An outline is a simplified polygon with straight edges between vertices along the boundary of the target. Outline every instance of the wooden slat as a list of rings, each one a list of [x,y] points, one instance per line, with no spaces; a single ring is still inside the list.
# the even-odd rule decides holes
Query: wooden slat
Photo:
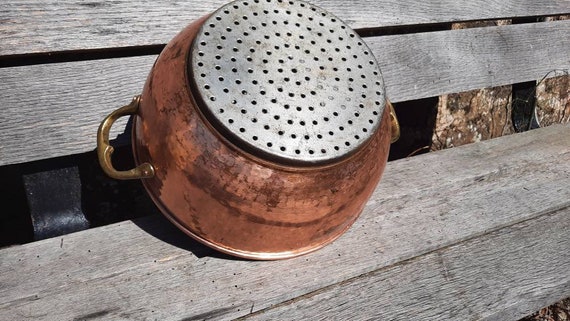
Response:
[[[138,94],[155,58],[151,56],[7,68],[0,69],[0,105],[4,111],[0,115],[0,165],[11,164],[89,151],[95,149],[95,134],[100,121],[107,114],[120,106],[128,103],[133,95]],[[570,50],[570,20],[544,23],[482,28],[393,36],[366,38],[382,67],[389,98],[396,102],[486,87],[538,79],[548,74],[552,76],[566,72],[570,69],[570,60],[567,54]],[[114,127],[121,130],[121,122]]]
[[[142,57],[101,61],[92,61],[0,69],[0,87],[6,90],[0,97],[0,105],[3,111],[0,115],[0,165],[43,159],[90,151],[96,149],[96,134],[98,125],[107,114],[121,106],[129,103],[134,95],[140,94],[147,74],[155,59],[154,55]],[[113,126],[113,137],[119,132],[125,129],[124,117]]]
[[[559,24],[544,23],[458,30],[454,32],[436,32],[428,34],[416,34],[382,37],[372,43],[374,54],[378,53],[380,64],[386,79],[388,95],[395,101],[401,101],[488,87],[492,87],[526,81],[541,79],[545,76],[568,75],[570,68],[570,36],[570,19]]]
[[[557,259],[567,251],[568,240],[559,241],[561,231],[568,228],[568,211],[570,200],[570,125],[554,125],[549,127],[391,162],[377,190],[354,226],[337,241],[314,253],[285,261],[257,262],[228,259],[197,245],[159,216],[116,224],[0,250],[0,319],[66,320],[96,318],[113,320],[154,319],[164,320],[197,319],[228,319],[243,316],[394,264],[451,246],[439,254],[443,259],[451,281],[462,284],[461,280],[478,282],[467,289],[478,288],[481,295],[494,284],[484,279],[462,277],[475,270],[463,271],[462,267],[472,264],[476,267],[488,268],[494,262],[526,264],[535,257],[541,260],[538,264]],[[528,309],[551,302],[557,296],[569,295],[561,277],[560,282],[549,278],[546,265],[537,276],[543,283],[535,289],[532,275],[520,276],[513,280],[528,280],[511,291],[503,287],[504,294],[494,291],[508,299],[519,293],[515,316],[526,303]],[[410,264],[388,269],[390,278],[407,280],[424,276],[416,284],[417,292],[400,291],[397,284],[381,290],[414,298],[431,279],[420,270],[410,270]],[[513,275],[505,266],[497,266],[498,282]],[[433,266],[433,254],[415,259],[426,264],[418,267]],[[505,257],[508,249],[528,255],[518,261],[512,256]],[[478,293],[455,291],[467,300]],[[537,269],[516,267],[517,271],[532,273]],[[550,236],[541,236],[543,232],[557,232]],[[520,240],[520,244],[508,244],[510,240]],[[455,315],[443,316],[448,319],[458,319]],[[477,250],[477,245],[484,245],[486,249]],[[544,239],[532,239],[536,235]]]
[[[566,254],[570,246],[568,232],[570,228],[570,209],[566,208],[552,215],[529,221],[422,256],[400,264],[355,278],[283,304],[243,319],[248,320],[355,320],[364,318],[378,320],[517,320],[570,295],[570,256]]]
[[[8,0],[3,2],[0,12],[0,55],[46,52],[64,50],[134,46],[165,43],[187,24],[202,16],[210,13],[227,2],[222,0],[202,1],[195,0],[157,1],[104,1],[50,0],[46,1],[24,0]],[[570,13],[570,3],[565,0],[553,0],[457,1],[451,0],[433,1],[404,0],[371,1],[361,0],[348,2],[337,0],[315,0],[311,2],[335,14],[355,28],[369,28],[385,26],[405,25],[512,17],[552,15]]]

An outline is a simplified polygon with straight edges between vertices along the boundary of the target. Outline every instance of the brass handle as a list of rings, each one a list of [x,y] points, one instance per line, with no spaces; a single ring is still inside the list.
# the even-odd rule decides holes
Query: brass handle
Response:
[[[114,168],[111,162],[111,156],[114,150],[114,149],[109,142],[109,135],[111,127],[116,120],[121,117],[137,114],[140,101],[140,95],[135,96],[130,104],[122,107],[114,111],[106,117],[105,117],[99,127],[97,135],[97,152],[100,165],[104,172],[109,176],[113,178],[122,180],[148,178],[153,177],[155,172],[154,167],[148,163],[141,164],[135,168],[125,171],[119,171]]]
[[[395,142],[399,139],[400,135],[400,127],[399,122],[396,115],[395,110],[391,103],[387,100],[387,105],[388,105],[390,109],[391,129],[391,143]]]

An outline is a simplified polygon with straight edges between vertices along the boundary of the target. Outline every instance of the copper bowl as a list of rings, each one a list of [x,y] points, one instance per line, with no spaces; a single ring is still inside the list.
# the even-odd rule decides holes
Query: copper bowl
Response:
[[[192,23],[171,40],[160,54],[150,72],[140,96],[136,96],[132,103],[113,112],[102,122],[98,134],[98,154],[102,168],[109,176],[119,179],[141,179],[148,193],[164,215],[186,234],[206,245],[225,253],[242,258],[265,260],[289,258],[319,249],[339,237],[354,223],[379,181],[386,164],[391,140],[397,139],[399,129],[390,104],[384,95],[384,88],[377,64],[371,54],[366,58],[372,66],[367,70],[378,77],[368,80],[376,88],[377,98],[346,101],[353,95],[348,79],[336,100],[330,98],[339,81],[321,75],[328,70],[343,66],[340,62],[315,63],[319,58],[333,57],[331,53],[315,57],[312,65],[300,58],[312,49],[313,39],[329,44],[318,29],[304,28],[303,37],[288,32],[281,37],[280,28],[258,34],[270,34],[274,37],[261,43],[247,42],[246,36],[256,34],[251,28],[276,21],[276,17],[296,16],[299,22],[318,24],[306,16],[325,17],[339,34],[356,34],[337,18],[322,9],[302,1],[246,1],[238,0],[227,4],[215,12]],[[109,129],[117,118],[131,115],[134,119],[132,143],[137,168],[128,171],[116,171],[111,164],[112,148],[109,144]],[[359,136],[338,129],[336,124],[304,125],[313,118],[332,116],[333,109],[346,112],[336,117],[353,125],[353,110],[370,114],[368,131]],[[281,60],[267,61],[268,51],[256,56],[253,50],[294,43],[293,36],[297,39],[299,55],[292,58],[289,66]],[[313,98],[331,103],[306,112],[285,110],[287,103],[299,103],[290,96],[314,89]],[[292,66],[303,68],[302,86],[287,83],[279,71],[284,65],[290,72],[296,72]],[[231,80],[232,71],[256,93],[251,95]],[[245,102],[233,111],[231,104],[224,100],[224,92]],[[331,135],[327,140],[319,133],[333,127],[337,133],[339,148]],[[237,18],[241,19],[243,33],[228,39],[224,33],[236,32]],[[237,121],[248,122],[233,128],[227,121],[226,114],[232,112]],[[370,51],[359,37],[353,37],[352,42],[360,44],[359,52]],[[245,47],[225,46],[228,42],[252,47],[251,52],[239,54]],[[292,57],[289,50],[278,52],[274,48],[273,57]],[[246,135],[250,130],[266,133],[259,137]],[[274,139],[276,145],[269,148],[263,139]],[[295,126],[287,128],[288,117],[294,117]],[[259,98],[259,104],[252,105],[249,95]],[[228,110],[225,115],[218,111],[220,105]],[[356,68],[358,60],[345,63]],[[335,51],[323,45],[321,52]],[[208,50],[221,52],[220,56],[212,55]],[[255,128],[264,119],[267,126]],[[297,146],[295,151],[287,152],[289,146]],[[208,63],[203,74],[198,68]],[[279,95],[288,93],[290,97],[283,99]],[[278,23],[298,21],[292,18]],[[258,70],[249,71],[252,65]],[[278,147],[281,138],[284,146]],[[343,145],[353,142],[350,148]]]

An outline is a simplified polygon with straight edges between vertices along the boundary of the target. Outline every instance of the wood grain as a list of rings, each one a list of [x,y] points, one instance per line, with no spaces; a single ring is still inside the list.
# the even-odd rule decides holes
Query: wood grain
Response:
[[[401,295],[395,302],[411,300],[423,295],[429,303],[431,290],[441,284],[443,269],[421,271],[414,268],[438,268],[432,252],[438,250],[448,272],[449,285],[435,293],[440,296],[447,290],[466,302],[480,296],[488,296],[477,303],[491,302],[494,313],[514,316],[568,294],[567,279],[554,279],[547,266],[539,271],[526,265],[534,256],[544,262],[556,259],[567,251],[569,241],[560,239],[567,230],[570,201],[570,125],[555,125],[536,130],[390,162],[379,186],[355,225],[337,241],[312,254],[284,261],[259,262],[236,260],[221,256],[196,244],[159,216],[125,222],[0,250],[0,320],[66,320],[95,318],[113,320],[233,319],[291,300],[354,278],[370,275],[370,279],[416,281],[416,291],[401,291],[396,284],[374,292],[380,300],[390,293]],[[381,270],[404,260],[420,263],[397,265],[386,274]],[[497,287],[508,280],[513,281],[512,290]],[[526,276],[514,277],[513,271],[526,272]],[[553,267],[552,273],[560,273],[559,267]],[[460,312],[469,308],[455,305]],[[447,315],[447,319],[457,319],[455,315]],[[554,233],[542,236],[541,231]],[[389,309],[398,310],[397,304]]]
[[[147,74],[155,59],[154,55],[134,58],[99,61],[88,61],[71,63],[0,69],[0,87],[6,90],[0,98],[0,105],[4,111],[0,115],[0,165],[43,159],[95,150],[97,128],[104,117],[112,111],[130,102],[133,96],[140,93]],[[124,131],[127,118],[122,118],[113,127],[112,138]]]
[[[567,74],[570,69],[570,59],[567,53],[570,47],[570,23],[560,20],[558,25],[541,23],[533,24],[500,26],[406,35],[380,37],[369,40],[378,59],[386,80],[388,95],[394,101],[400,101],[428,97],[480,88],[493,87],[531,80],[538,80],[546,76],[551,77]]]
[[[343,282],[244,318],[244,320],[357,320],[362,319],[383,320],[517,320],[547,305],[570,295],[569,255],[561,255],[570,245],[568,234],[570,227],[570,207],[553,214],[519,224],[446,248]]]
[[[6,55],[71,50],[164,44],[186,25],[200,17],[210,13],[227,2],[222,0],[200,1],[196,0],[184,1],[148,1],[136,2],[123,0],[107,1],[48,0],[44,1],[24,0],[5,0],[0,11],[0,55]],[[459,21],[516,17],[554,15],[570,13],[570,4],[564,0],[550,0],[460,1],[446,0],[442,1],[390,0],[380,2],[363,0],[351,1],[350,5],[341,0],[315,0],[311,2],[337,15],[354,28],[371,28],[387,26],[426,24]]]
[[[5,68],[0,68],[0,105],[3,109],[0,118],[0,165],[24,162],[89,151],[95,149],[95,135],[100,121],[113,110],[130,102],[132,96],[140,93],[144,81],[154,61],[154,55],[141,57]],[[570,69],[570,60],[567,54],[570,49],[570,20],[534,24],[468,29],[405,35],[366,38],[381,66],[387,88],[388,97],[395,102],[537,79],[541,79],[544,75],[557,76],[557,72],[549,72],[555,70]],[[115,134],[124,128],[124,122],[115,124]]]

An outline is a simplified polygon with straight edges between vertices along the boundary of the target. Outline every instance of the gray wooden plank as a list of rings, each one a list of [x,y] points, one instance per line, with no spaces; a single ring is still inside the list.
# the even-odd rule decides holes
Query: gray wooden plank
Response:
[[[196,19],[213,11],[228,1],[215,0],[209,1],[134,1],[102,1],[52,0],[46,1],[24,0],[8,0],[3,2],[0,11],[0,55],[46,52],[64,50],[134,46],[165,43],[187,24]],[[369,1],[365,0],[351,1],[350,4],[339,0],[315,0],[311,2],[335,14],[355,28],[369,28],[385,26],[405,25],[513,17],[551,15],[570,13],[570,3],[566,0],[545,0],[465,1],[443,0],[439,1],[397,0]]]
[[[570,70],[570,20],[566,20],[564,24],[543,24],[511,25],[495,27],[455,30],[457,32],[437,32],[426,34],[416,34],[380,37],[372,41],[374,53],[378,53],[380,64],[385,77],[388,93],[392,100],[399,101],[428,97],[488,87],[492,87],[532,80],[539,80],[546,76],[568,74]]]
[[[139,94],[142,88],[147,74],[155,59],[154,55],[142,57],[101,61],[89,61],[63,64],[41,65],[0,69],[0,91],[5,90],[0,97],[0,105],[2,109],[0,116],[0,165],[43,159],[96,150],[96,132],[100,122],[109,112],[129,103],[133,96]],[[121,118],[113,128],[113,138],[125,129],[125,118]]]
[[[381,66],[390,99],[395,102],[512,83],[540,79],[546,75],[552,76],[567,73],[570,68],[570,59],[567,53],[570,49],[570,20],[544,23],[458,30],[395,36],[366,38]],[[155,58],[154,56],[140,57],[6,68],[0,69],[0,105],[4,111],[0,114],[0,165],[24,162],[89,151],[95,149],[95,134],[101,119],[114,109],[129,102],[132,96],[138,94]],[[119,132],[123,123],[114,126]]]
[[[555,224],[547,218],[549,214],[568,208],[570,203],[570,125],[555,125],[536,130],[390,162],[379,186],[354,226],[337,241],[314,253],[289,260],[265,262],[234,260],[217,256],[194,243],[159,216],[125,222],[0,250],[0,319],[66,320],[93,317],[114,320],[153,319],[165,320],[194,319],[229,319],[242,316],[400,262],[476,238],[482,237],[491,232],[536,219],[535,229],[547,231],[558,225],[563,229],[568,223],[558,219]],[[568,248],[553,248],[538,258],[554,258]],[[559,287],[546,288],[534,293],[545,297],[558,294]],[[479,279],[478,284],[482,287],[494,285]],[[499,246],[491,237],[485,244]],[[455,252],[445,252],[446,258],[451,260]],[[542,279],[545,285],[554,284],[551,279]],[[533,301],[529,296],[520,305]],[[506,252],[496,250],[499,257]]]
[[[456,320],[492,320],[515,321],[570,295],[570,256],[567,252],[570,247],[568,232],[570,228],[570,207],[553,214],[510,227],[380,270],[346,281],[243,318],[243,320]]]

